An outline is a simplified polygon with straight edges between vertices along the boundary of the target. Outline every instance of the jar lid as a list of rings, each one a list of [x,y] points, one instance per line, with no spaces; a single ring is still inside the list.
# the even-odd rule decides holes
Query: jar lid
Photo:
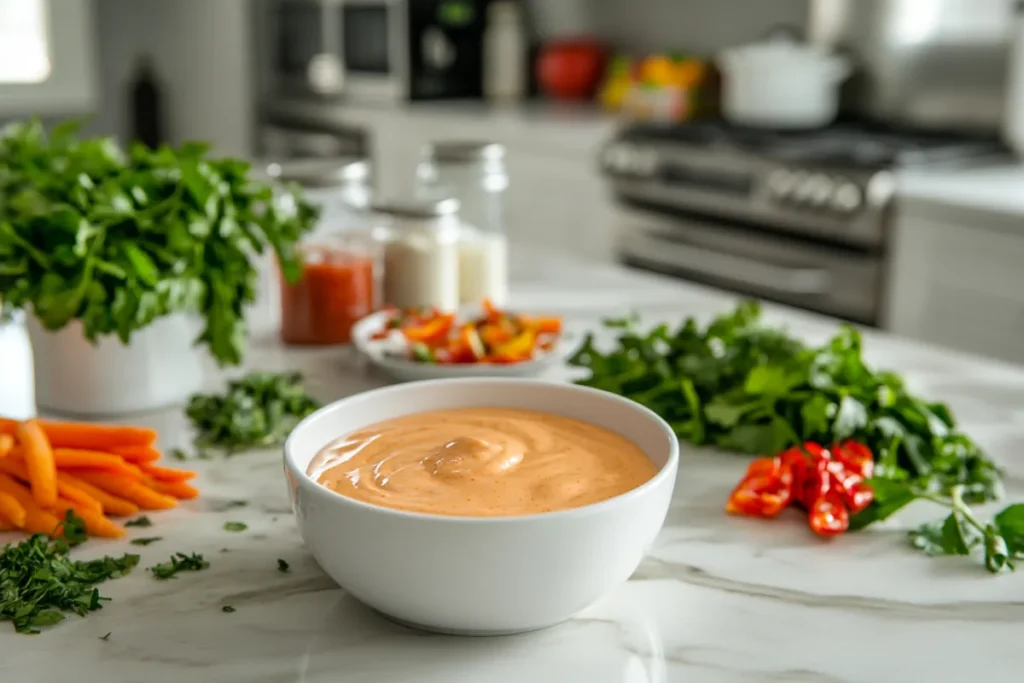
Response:
[[[303,187],[331,187],[353,182],[367,182],[370,177],[370,163],[365,159],[352,157],[350,158],[312,158],[284,160],[267,164],[265,171],[270,178],[279,182],[294,182]]]
[[[475,141],[464,141],[453,140],[433,142],[425,147],[425,156],[438,162],[463,163],[487,161],[493,162],[503,160],[505,156],[505,146],[499,143]]]
[[[378,200],[372,203],[370,208],[372,212],[408,218],[431,219],[456,214],[460,207],[460,202],[454,198],[431,199],[427,198],[394,198]]]

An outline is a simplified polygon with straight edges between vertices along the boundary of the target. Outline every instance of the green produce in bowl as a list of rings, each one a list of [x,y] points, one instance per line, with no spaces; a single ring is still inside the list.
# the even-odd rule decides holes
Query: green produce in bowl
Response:
[[[205,324],[195,343],[206,346],[221,366],[239,364],[245,351],[244,307],[255,299],[259,273],[257,259],[269,247],[275,252],[285,277],[294,282],[302,273],[294,248],[300,237],[313,227],[318,211],[293,190],[274,197],[272,188],[248,178],[249,164],[236,159],[209,159],[207,145],[193,143],[153,150],[138,144],[125,151],[109,138],[78,138],[78,121],[66,122],[47,132],[38,120],[11,125],[0,134],[0,287],[6,307],[28,309],[47,330],[56,331],[78,319],[88,340],[114,334],[127,344],[133,334],[160,317],[180,312],[197,312]]]

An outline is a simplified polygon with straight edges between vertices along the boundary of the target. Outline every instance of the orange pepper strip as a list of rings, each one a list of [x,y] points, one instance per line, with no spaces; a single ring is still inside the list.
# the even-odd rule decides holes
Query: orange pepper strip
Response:
[[[423,343],[431,346],[440,344],[446,341],[455,319],[454,315],[446,314],[437,317],[421,325],[403,328],[402,332],[408,341]]]

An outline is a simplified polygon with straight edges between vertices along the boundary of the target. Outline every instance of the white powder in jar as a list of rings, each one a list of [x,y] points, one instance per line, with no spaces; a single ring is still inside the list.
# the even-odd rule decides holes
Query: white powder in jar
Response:
[[[454,241],[439,240],[430,234],[412,232],[396,235],[384,244],[384,302],[400,308],[436,307],[443,310],[456,310],[459,303],[459,255],[458,244]]]
[[[492,232],[483,232],[473,229],[464,229],[460,235],[459,248],[459,287],[461,304],[479,304],[485,297],[499,307],[506,305],[508,298],[508,247],[505,235]]]

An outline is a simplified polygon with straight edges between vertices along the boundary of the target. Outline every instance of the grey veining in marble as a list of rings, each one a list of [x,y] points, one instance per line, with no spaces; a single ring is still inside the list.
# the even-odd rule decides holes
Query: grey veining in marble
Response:
[[[937,513],[925,505],[913,507],[883,527],[826,542],[815,539],[795,512],[771,523],[725,516],[722,504],[746,462],[735,456],[684,449],[675,501],[657,545],[631,581],[564,626],[516,637],[467,639],[428,635],[397,626],[356,603],[326,577],[305,553],[288,507],[277,453],[264,453],[199,464],[202,497],[173,511],[152,515],[154,527],[132,530],[132,536],[163,536],[163,541],[138,549],[121,542],[89,542],[81,554],[139,551],[146,567],[179,550],[205,553],[211,569],[160,583],[141,571],[102,588],[114,600],[86,619],[74,619],[35,638],[0,630],[0,681],[102,683],[327,683],[647,683],[675,682],[894,683],[906,681],[1019,680],[1024,666],[1024,573],[992,577],[971,561],[927,558],[907,549],[902,529]],[[901,371],[913,388],[951,403],[965,428],[1008,468],[1010,496],[1024,495],[1024,369],[981,361],[868,332],[865,345],[871,362]],[[514,304],[525,309],[544,309],[564,315],[572,332],[595,328],[600,317],[636,309],[651,321],[711,316],[735,303],[731,296],[682,283],[535,255],[514,261]],[[284,350],[264,328],[255,332],[252,367],[305,369],[316,394],[325,401],[384,384],[342,350]],[[810,340],[820,341],[836,329],[833,321],[769,306],[766,316]],[[140,419],[160,429],[165,448],[187,440],[182,414],[172,411]],[[245,533],[224,532],[224,521],[248,523]],[[288,574],[277,571],[278,557],[291,564]],[[229,507],[238,498],[251,501],[247,507]],[[551,376],[570,378],[561,368]]]

